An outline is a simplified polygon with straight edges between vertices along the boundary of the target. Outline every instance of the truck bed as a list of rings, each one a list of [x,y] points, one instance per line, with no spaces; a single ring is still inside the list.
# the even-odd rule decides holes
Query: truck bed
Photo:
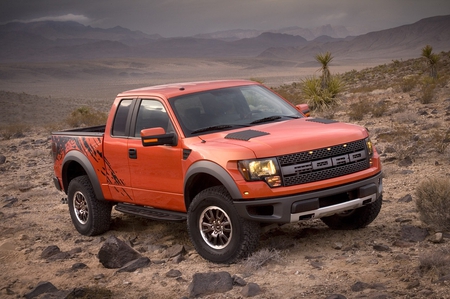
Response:
[[[52,133],[54,135],[69,135],[74,136],[72,135],[85,136],[95,136],[104,134],[106,125],[98,125],[100,126],[95,126],[79,128],[65,130],[61,131],[57,131]]]

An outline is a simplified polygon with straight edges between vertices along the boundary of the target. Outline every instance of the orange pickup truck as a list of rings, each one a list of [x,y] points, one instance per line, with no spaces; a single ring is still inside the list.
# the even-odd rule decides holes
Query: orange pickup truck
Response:
[[[370,140],[366,128],[321,118],[307,117],[306,105],[295,106],[259,83],[243,80],[221,81],[170,84],[126,91],[118,95],[110,111],[106,125],[102,126],[56,132],[52,136],[52,149],[54,161],[54,181],[56,188],[66,193],[71,219],[79,233],[90,236],[104,233],[109,229],[112,207],[121,212],[162,220],[186,221],[190,238],[196,250],[204,258],[215,263],[230,263],[247,256],[258,246],[261,225],[275,223],[281,224],[319,218],[332,229],[356,229],[368,226],[377,216],[382,206],[382,176],[380,158]]]

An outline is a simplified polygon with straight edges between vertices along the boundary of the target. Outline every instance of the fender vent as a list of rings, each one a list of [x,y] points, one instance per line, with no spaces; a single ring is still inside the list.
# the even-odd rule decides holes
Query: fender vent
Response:
[[[338,121],[328,119],[318,118],[309,118],[305,120],[307,121],[314,122],[318,123],[327,124],[337,123]]]
[[[266,135],[269,135],[270,133],[254,130],[244,130],[246,131],[234,132],[236,133],[231,133],[225,136],[226,139],[233,139],[247,141],[253,138]]]

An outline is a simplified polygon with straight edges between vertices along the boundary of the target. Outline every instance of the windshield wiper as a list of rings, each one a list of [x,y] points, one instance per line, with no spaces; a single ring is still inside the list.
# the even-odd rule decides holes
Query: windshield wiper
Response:
[[[232,128],[234,126],[230,125],[214,125],[216,126],[211,126],[197,129],[191,132],[191,134],[204,132],[217,130],[224,129]]]
[[[266,117],[259,119],[255,120],[249,123],[251,124],[255,124],[260,123],[267,122],[280,119],[283,117],[280,116],[268,116],[270,117]]]

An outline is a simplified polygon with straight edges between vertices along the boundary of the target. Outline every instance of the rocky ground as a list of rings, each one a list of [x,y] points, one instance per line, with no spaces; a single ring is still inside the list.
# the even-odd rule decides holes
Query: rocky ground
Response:
[[[403,62],[394,62],[385,67],[394,68],[393,72],[375,68],[347,75],[352,87],[343,95],[340,107],[329,116],[342,121],[358,123],[367,127],[383,159],[384,173],[384,203],[379,217],[366,228],[354,231],[333,231],[317,220],[266,228],[261,238],[260,246],[251,258],[229,265],[218,265],[205,261],[194,250],[189,240],[185,223],[160,222],[126,215],[114,211],[111,230],[102,236],[88,237],[79,235],[71,223],[64,195],[56,190],[52,184],[52,164],[48,123],[40,125],[38,119],[32,120],[36,125],[17,128],[16,132],[7,134],[4,123],[0,145],[0,298],[180,298],[198,295],[202,298],[338,298],[450,298],[450,240],[449,232],[437,233],[420,221],[415,202],[415,187],[426,178],[436,176],[450,177],[450,148],[445,138],[450,126],[450,85],[447,73],[434,90],[433,97],[429,103],[423,103],[424,92],[418,82],[413,89],[404,91],[396,74],[406,66]],[[101,260],[101,251],[112,242],[120,242],[124,248],[132,248],[142,264],[114,269],[106,268]],[[44,99],[30,95],[4,92],[1,99],[3,103],[20,98],[25,108]],[[55,105],[52,112],[56,117],[67,114],[66,110]],[[358,105],[362,102],[365,110],[363,119],[356,118]],[[6,123],[13,116],[3,108],[1,117]],[[385,107],[380,116],[372,107]],[[212,293],[208,294],[208,287],[214,286]],[[374,85],[373,77],[377,78],[378,86]]]

